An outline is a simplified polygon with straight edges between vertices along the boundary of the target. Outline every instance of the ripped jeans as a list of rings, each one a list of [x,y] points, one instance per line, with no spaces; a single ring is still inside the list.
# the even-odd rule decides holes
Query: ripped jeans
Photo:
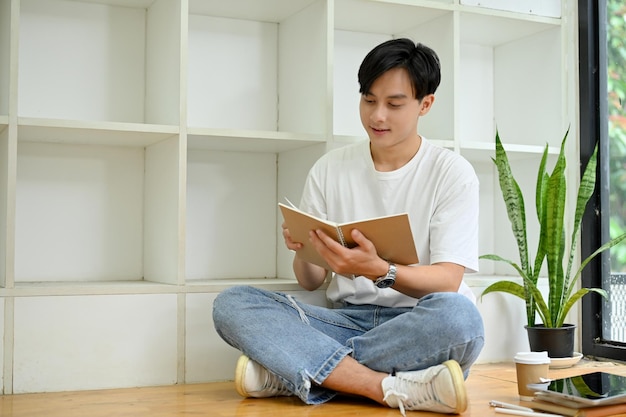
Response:
[[[467,377],[471,364],[476,360],[484,344],[483,321],[475,305],[464,296],[457,293],[434,293],[421,298],[415,307],[395,308],[367,305],[347,305],[334,309],[301,303],[289,295],[246,286],[237,286],[228,289],[219,294],[214,303],[213,318],[216,330],[225,341],[278,376],[291,391],[307,404],[320,404],[333,398],[338,393],[320,386],[343,358],[349,355],[372,370],[393,374],[398,371],[408,371],[424,369],[454,358],[459,363]]]

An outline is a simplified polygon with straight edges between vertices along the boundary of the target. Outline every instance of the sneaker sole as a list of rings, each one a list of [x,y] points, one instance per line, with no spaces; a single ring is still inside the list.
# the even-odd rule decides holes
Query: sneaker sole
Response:
[[[463,412],[467,409],[467,396],[466,392],[464,379],[462,370],[460,366],[455,360],[449,360],[441,364],[447,367],[450,373],[452,380],[457,399],[456,407],[454,413],[459,414]]]
[[[238,358],[235,373],[235,388],[238,394],[243,397],[246,398],[250,397],[249,393],[245,389],[244,384],[246,371],[250,360],[247,356],[243,355]]]

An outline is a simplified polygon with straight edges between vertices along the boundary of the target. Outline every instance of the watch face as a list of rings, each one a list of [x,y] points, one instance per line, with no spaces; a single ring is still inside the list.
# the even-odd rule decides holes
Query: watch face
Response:
[[[395,279],[390,278],[386,278],[376,282],[376,286],[379,288],[388,288],[392,286],[395,282]]]

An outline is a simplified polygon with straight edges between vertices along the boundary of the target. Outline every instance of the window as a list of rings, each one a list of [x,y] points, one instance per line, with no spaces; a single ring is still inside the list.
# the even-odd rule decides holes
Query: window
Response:
[[[583,259],[609,239],[626,232],[626,119],[623,106],[626,95],[626,7],[622,0],[579,0],[580,104],[581,161],[588,161],[596,142],[599,146],[597,191],[590,202],[583,224],[581,251]],[[599,256],[583,271],[582,286],[600,286],[609,292],[608,301],[594,294],[583,298],[582,342],[584,354],[626,361],[626,244],[622,243]]]

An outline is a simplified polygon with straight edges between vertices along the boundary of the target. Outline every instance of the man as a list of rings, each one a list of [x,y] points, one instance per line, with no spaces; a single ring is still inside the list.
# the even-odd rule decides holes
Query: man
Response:
[[[321,218],[342,222],[408,212],[420,263],[416,265],[394,265],[379,257],[373,244],[358,230],[352,236],[359,246],[347,249],[317,229],[310,232],[310,242],[325,259],[334,273],[326,295],[334,305],[333,309],[299,303],[291,296],[245,286],[230,288],[217,297],[213,312],[216,329],[224,340],[244,353],[237,365],[235,380],[238,392],[245,397],[296,395],[307,404],[318,404],[329,400],[339,393],[358,395],[401,410],[425,410],[446,413],[461,413],[467,408],[464,379],[484,344],[483,325],[470,290],[462,281],[464,271],[477,271],[478,180],[470,164],[457,154],[436,146],[418,134],[418,122],[432,107],[440,80],[439,58],[430,48],[407,39],[395,39],[377,46],[365,58],[359,70],[361,120],[370,140],[331,151],[318,160],[309,173],[299,208]],[[283,234],[287,247],[295,252],[293,267],[299,284],[308,291],[321,287],[327,273],[325,269],[298,259],[303,242],[294,242],[284,223]]]

